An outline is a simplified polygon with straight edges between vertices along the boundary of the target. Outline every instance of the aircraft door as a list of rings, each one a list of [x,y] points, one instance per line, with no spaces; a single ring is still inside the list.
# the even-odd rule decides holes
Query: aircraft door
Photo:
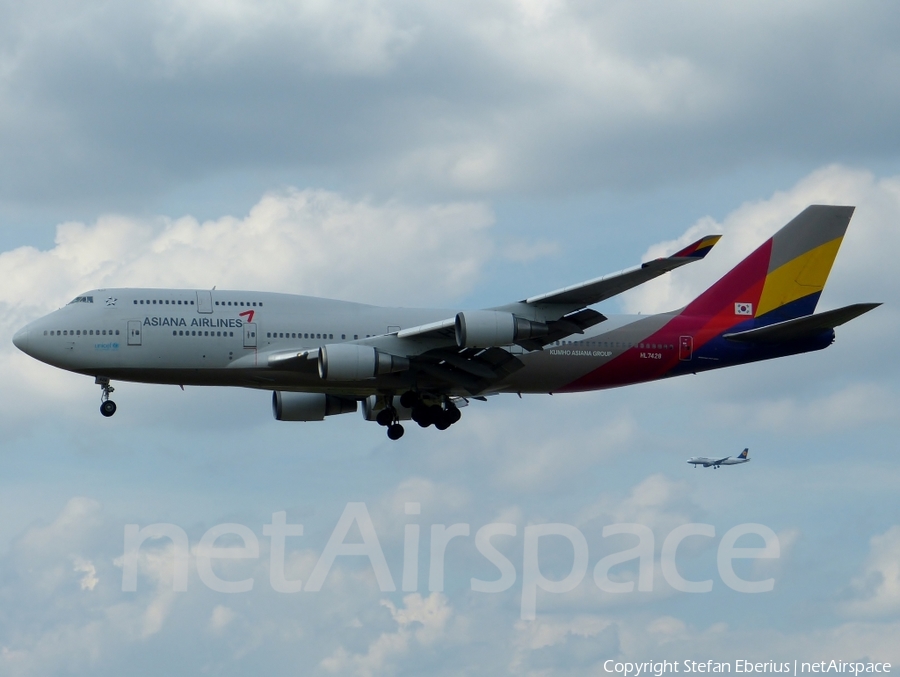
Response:
[[[132,346],[138,346],[142,345],[142,340],[141,336],[142,332],[142,322],[138,319],[133,321],[128,321],[127,326],[128,335],[127,338],[127,345]]]
[[[211,295],[211,291],[197,291],[197,312],[203,314],[209,314],[213,312]]]
[[[679,340],[679,359],[683,361],[687,361],[692,359],[693,340],[692,336],[681,336]]]
[[[243,326],[243,332],[244,348],[257,348],[257,325],[254,323],[245,323]]]

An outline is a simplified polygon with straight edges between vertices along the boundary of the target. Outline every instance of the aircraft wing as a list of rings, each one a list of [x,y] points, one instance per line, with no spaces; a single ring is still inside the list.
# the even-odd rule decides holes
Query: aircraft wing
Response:
[[[516,342],[527,350],[535,350],[573,334],[582,333],[586,329],[607,319],[604,315],[587,307],[612,297],[682,266],[703,259],[722,236],[708,235],[668,257],[653,260],[636,267],[553,291],[528,298],[522,301],[488,309],[509,312],[528,318],[546,322],[550,329],[545,336]],[[416,338],[423,339],[452,340],[455,336],[455,317],[402,330],[396,333],[397,338],[404,339]]]
[[[448,318],[352,342],[410,360],[410,370],[430,382],[433,389],[463,389],[474,395],[489,391],[493,383],[524,367],[524,363],[512,352],[501,347],[473,348],[459,347],[456,336],[458,316]],[[721,237],[712,235],[700,239],[671,256],[647,262],[637,267],[530,298],[520,302],[486,310],[510,313],[521,319],[541,323],[542,332],[512,341],[525,350],[538,350],[549,344],[585,330],[607,319],[603,314],[587,307],[625,291],[688,263],[702,259]],[[318,350],[276,352],[267,356],[267,365],[272,368],[290,370],[314,370],[317,364]]]
[[[710,235],[698,240],[687,247],[666,258],[659,258],[642,264],[636,267],[528,298],[515,304],[499,307],[494,310],[509,310],[514,312],[523,306],[531,307],[533,312],[541,319],[557,319],[571,312],[600,302],[629,290],[684,265],[700,260],[705,257],[722,236]]]

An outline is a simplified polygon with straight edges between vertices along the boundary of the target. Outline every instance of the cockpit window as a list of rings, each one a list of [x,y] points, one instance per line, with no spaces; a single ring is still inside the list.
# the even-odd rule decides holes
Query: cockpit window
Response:
[[[66,305],[71,305],[77,303],[93,303],[93,296],[78,296]]]

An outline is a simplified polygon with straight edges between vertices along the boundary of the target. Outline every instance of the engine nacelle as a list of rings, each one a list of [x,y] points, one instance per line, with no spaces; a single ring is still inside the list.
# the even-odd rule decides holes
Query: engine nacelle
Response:
[[[359,381],[373,378],[378,375],[397,372],[409,369],[409,363],[408,359],[381,352],[372,347],[353,344],[330,344],[319,349],[318,362],[318,368],[320,379],[331,381]]]
[[[458,312],[455,321],[456,340],[459,347],[480,348],[508,345],[518,341],[547,335],[549,328],[545,323],[531,321],[505,312],[484,310]]]
[[[370,421],[375,421],[377,415],[381,409],[375,409],[378,402],[378,396],[372,395],[365,399],[362,404],[362,413],[365,420]],[[392,397],[392,405],[396,411],[398,420],[411,420],[412,410],[401,405],[399,396]]]
[[[321,421],[326,416],[356,412],[358,404],[356,400],[325,394],[282,391],[274,391],[272,403],[275,420],[284,421]]]

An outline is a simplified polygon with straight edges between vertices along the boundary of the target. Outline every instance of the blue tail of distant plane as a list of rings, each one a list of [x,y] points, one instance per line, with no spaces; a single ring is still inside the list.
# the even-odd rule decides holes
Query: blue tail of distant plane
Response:
[[[748,458],[748,453],[749,449],[745,448],[741,454],[739,454],[738,458],[745,460]]]

